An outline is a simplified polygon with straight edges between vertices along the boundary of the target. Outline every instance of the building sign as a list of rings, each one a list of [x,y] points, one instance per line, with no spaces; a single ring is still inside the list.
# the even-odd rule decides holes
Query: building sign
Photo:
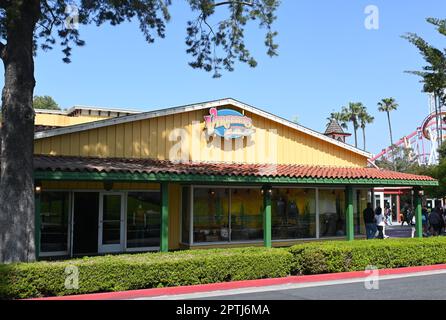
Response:
[[[227,109],[218,111],[215,107],[210,110],[210,115],[204,117],[205,121],[205,127],[209,136],[217,135],[226,139],[236,139],[247,136],[251,136],[255,131],[252,124],[252,119],[243,115],[239,112],[233,110]]]

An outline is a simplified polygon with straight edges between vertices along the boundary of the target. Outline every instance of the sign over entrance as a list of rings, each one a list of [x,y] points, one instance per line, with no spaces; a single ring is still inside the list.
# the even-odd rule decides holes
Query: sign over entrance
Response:
[[[226,139],[236,139],[247,136],[251,136],[255,131],[252,125],[252,119],[234,110],[227,109],[218,111],[216,108],[212,108],[209,113],[210,115],[204,117],[205,121],[205,127],[207,131],[207,134],[211,136],[216,135],[222,137]]]

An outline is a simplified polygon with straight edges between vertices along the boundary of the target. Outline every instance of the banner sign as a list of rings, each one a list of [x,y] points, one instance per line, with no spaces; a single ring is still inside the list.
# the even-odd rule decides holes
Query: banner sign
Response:
[[[226,139],[237,139],[243,137],[251,136],[255,131],[252,125],[252,119],[234,110],[227,109],[218,111],[216,108],[212,108],[209,113],[210,115],[204,117],[205,121],[205,127],[209,136],[216,135],[222,137]]]

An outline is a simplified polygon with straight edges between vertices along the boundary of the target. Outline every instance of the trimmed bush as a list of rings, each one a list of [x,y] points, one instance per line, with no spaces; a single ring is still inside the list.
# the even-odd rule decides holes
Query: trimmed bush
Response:
[[[241,249],[211,250],[188,251],[171,253],[150,253],[144,254],[95,257],[59,262],[43,262],[0,265],[0,298],[24,298],[48,296],[55,296],[130,290],[161,287],[204,284],[242,280],[247,280],[288,276],[291,268],[292,255],[286,250],[282,249],[245,248]],[[76,266],[79,271],[79,284],[78,289],[66,289],[65,282],[68,275],[65,272],[67,266]]]
[[[446,263],[446,238],[440,237],[435,238],[421,239],[393,239],[366,241],[361,241],[347,242],[343,241],[317,242],[302,244],[293,246],[289,250],[293,255],[291,274],[296,275],[302,275],[356,271],[360,271],[364,270],[369,266],[374,266],[381,269],[386,268],[396,268],[427,265],[432,265]]]
[[[318,274],[365,270],[369,266],[374,266],[380,269],[439,264],[446,263],[446,237],[424,239],[414,239],[359,241],[350,242],[340,241],[313,242],[296,245],[290,248],[271,249],[259,248],[224,249],[185,251],[170,253],[153,253],[95,257],[55,262],[43,262],[0,265],[0,298],[7,299],[68,295],[129,290],[235,281],[285,277],[289,275]],[[65,282],[68,276],[65,272],[68,266],[76,266],[79,271],[79,289],[66,289]]]

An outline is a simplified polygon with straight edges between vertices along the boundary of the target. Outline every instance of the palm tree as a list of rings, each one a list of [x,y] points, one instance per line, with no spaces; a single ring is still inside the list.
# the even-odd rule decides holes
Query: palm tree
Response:
[[[364,107],[362,103],[357,102],[357,103],[350,102],[348,106],[349,107],[343,107],[341,112],[342,116],[342,117],[346,122],[350,122],[353,124],[355,143],[355,144],[356,149],[358,144],[357,135],[357,130],[358,130],[360,126],[359,121],[359,115],[361,111]]]
[[[393,146],[394,145],[393,140],[392,129],[391,125],[390,112],[397,110],[398,106],[399,106],[394,98],[386,98],[381,100],[378,104],[378,111],[387,113],[387,115],[389,130],[391,146]]]
[[[363,136],[363,149],[365,152],[366,148],[366,135],[365,130],[367,125],[373,123],[375,118],[372,116],[367,112],[367,108],[364,106],[359,114],[359,118],[360,126],[362,130]]]
[[[343,129],[348,129],[347,121],[346,120],[344,114],[341,113],[343,112],[335,112],[333,111],[327,119],[329,122],[334,119],[335,120],[338,122]]]

